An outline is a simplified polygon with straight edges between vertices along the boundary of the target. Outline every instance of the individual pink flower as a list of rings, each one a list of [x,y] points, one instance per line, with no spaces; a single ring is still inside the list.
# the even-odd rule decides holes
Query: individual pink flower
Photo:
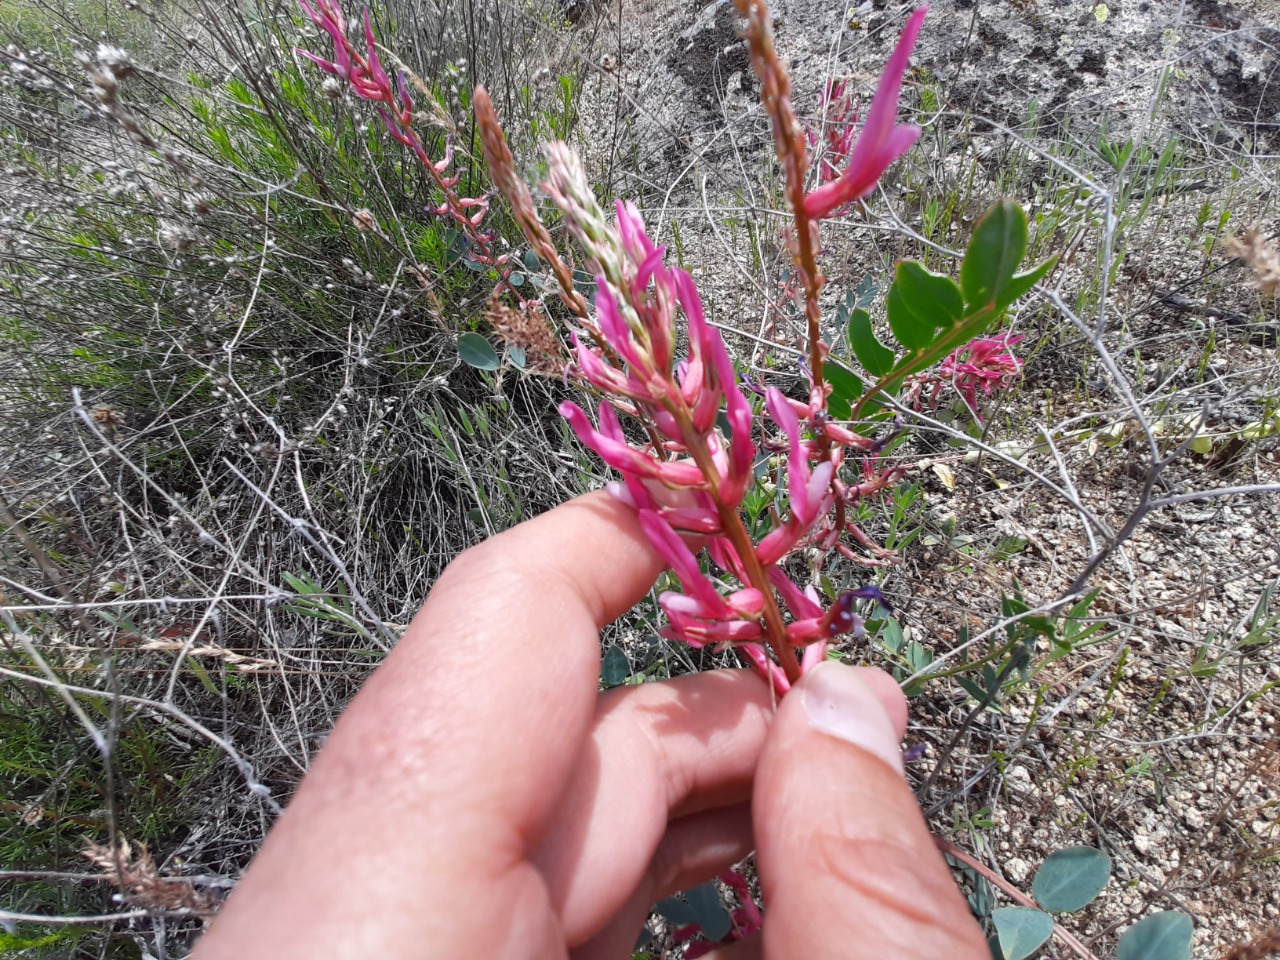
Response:
[[[902,402],[917,409],[927,406],[935,409],[945,386],[954,387],[977,420],[982,421],[978,408],[978,390],[990,397],[996,389],[1009,387],[1014,379],[1021,374],[1023,361],[1011,352],[1024,336],[1006,335],[976,338],[948,355],[939,365],[937,372],[921,373],[907,379],[900,397]]]
[[[977,417],[977,391],[980,387],[985,395],[990,396],[997,387],[1007,386],[1021,373],[1022,360],[1012,354],[1011,349],[1025,337],[1005,335],[1001,337],[988,337],[978,338],[947,356],[940,365],[938,375],[941,380],[951,383]]]
[[[886,64],[846,170],[840,178],[817,188],[806,196],[803,207],[805,215],[814,220],[823,219],[851,202],[869,194],[890,164],[908,150],[916,141],[920,133],[918,125],[896,125],[899,94],[903,77],[928,8],[923,5],[912,14],[893,53]]]

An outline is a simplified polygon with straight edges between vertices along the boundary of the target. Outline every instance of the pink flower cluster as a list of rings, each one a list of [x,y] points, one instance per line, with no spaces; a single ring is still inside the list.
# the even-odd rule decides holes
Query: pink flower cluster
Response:
[[[990,397],[997,388],[1008,388],[1021,373],[1023,361],[1011,352],[1024,336],[1005,335],[977,338],[948,355],[941,363],[936,373],[919,374],[908,381],[902,398],[905,403],[918,409],[925,405],[936,409],[943,387],[950,386],[957,391],[976,418],[981,419],[978,408],[978,390]]]
[[[374,104],[389,134],[413,152],[444,194],[444,201],[432,210],[435,214],[458,222],[473,240],[480,241],[477,262],[487,262],[488,238],[477,234],[476,230],[487,212],[490,201],[488,197],[469,198],[456,195],[459,175],[445,176],[453,160],[453,145],[451,139],[447,142],[444,157],[437,161],[431,160],[414,128],[414,104],[408,89],[408,77],[401,70],[394,85],[378,54],[369,11],[365,10],[363,20],[364,52],[359,51],[349,38],[347,22],[338,0],[298,0],[301,7],[314,23],[331,37],[334,48],[333,60],[328,60],[304,50],[298,51],[326,72],[347,81],[357,96]]]
[[[822,130],[825,147],[820,157],[819,182],[825,184],[839,178],[853,150],[859,115],[852,92],[846,80],[826,82],[819,104],[822,117]],[[806,124],[805,135],[810,148],[816,149],[819,142],[819,134]]]
[[[623,476],[610,492],[636,510],[640,526],[680,581],[682,592],[666,591],[658,599],[669,621],[662,635],[694,645],[733,644],[784,693],[790,680],[765,652],[764,640],[806,648],[802,669],[821,661],[827,640],[860,627],[852,606],[857,597],[880,599],[874,587],[846,592],[826,611],[813,587],[803,591],[778,564],[799,544],[834,536],[827,517],[837,497],[850,493],[834,476],[841,457],[821,458],[827,444],[805,438],[798,410],[810,418],[809,431],[822,438],[828,431],[866,448],[873,444],[828,422],[772,386],[765,391],[765,406],[775,436],[769,445],[785,451],[788,516],[755,545],[747,539],[737,511],[754,478],[757,449],[752,404],[739,386],[721,336],[707,321],[691,275],[663,264],[664,248],[654,246],[634,205],[618,202],[613,256],[602,253],[596,259],[611,261],[620,290],[602,273],[597,279],[596,322],[602,346],[574,335],[576,361],[571,371],[604,394],[595,428],[579,406],[569,401],[559,407],[580,440]],[[742,585],[723,593],[716,574],[704,573],[686,538],[703,537],[715,570]],[[619,411],[653,427],[648,444],[634,444],[623,434]],[[675,353],[677,312],[687,322],[688,352],[679,359]],[[730,430],[727,440],[716,427],[722,415]],[[791,616],[784,625],[778,598]]]

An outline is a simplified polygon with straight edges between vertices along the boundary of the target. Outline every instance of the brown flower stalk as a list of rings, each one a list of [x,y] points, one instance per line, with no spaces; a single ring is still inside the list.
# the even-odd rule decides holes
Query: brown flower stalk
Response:
[[[531,372],[547,375],[560,375],[567,362],[562,345],[550,328],[539,304],[527,309],[515,309],[504,302],[496,291],[485,305],[485,317],[491,328],[509,344],[524,350],[526,358],[526,368]]]
[[[548,230],[538,217],[530,190],[516,173],[513,158],[489,96],[482,86],[474,90],[473,104],[485,160],[495,185],[511,206],[515,218],[535,254],[550,266],[558,281],[561,299],[582,321],[591,319],[585,299],[574,287],[571,270],[561,259],[555,249]]]
[[[804,204],[808,157],[805,133],[792,107],[789,75],[776,54],[770,27],[770,14],[764,0],[735,0],[738,11],[747,21],[746,38],[753,68],[761,83],[761,100],[771,119],[776,153],[784,171],[787,201],[793,212],[795,235],[791,248],[792,258],[804,295],[812,386],[811,402],[815,409],[825,409],[823,369],[827,351],[820,334],[820,314],[819,295],[825,280],[816,262],[816,250],[819,242],[817,222],[805,213]],[[823,459],[829,458],[829,448],[824,447]]]

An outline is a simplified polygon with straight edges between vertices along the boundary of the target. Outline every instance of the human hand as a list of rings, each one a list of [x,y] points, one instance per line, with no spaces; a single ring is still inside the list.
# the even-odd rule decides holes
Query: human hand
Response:
[[[630,510],[601,495],[587,495],[462,554],[441,577],[404,637],[345,712],[286,811],[194,956],[198,960],[269,958],[626,958],[653,901],[716,875],[756,847],[767,906],[763,937],[720,950],[721,957],[984,959],[989,955],[902,777],[898,742],[906,725],[905,703],[892,680],[878,671],[823,665],[805,677],[774,711],[768,686],[753,672],[726,669],[597,694],[598,630],[643,597],[662,567]]]

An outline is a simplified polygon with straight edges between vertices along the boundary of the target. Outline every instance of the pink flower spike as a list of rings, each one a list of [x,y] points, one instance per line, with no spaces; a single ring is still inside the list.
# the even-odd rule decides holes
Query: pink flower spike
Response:
[[[908,67],[909,59],[928,9],[923,5],[912,14],[893,53],[886,64],[845,173],[840,179],[815,189],[804,200],[804,213],[813,220],[823,219],[847,204],[870,193],[890,164],[914,144],[920,133],[919,127],[912,125],[895,125],[902,79]]]

